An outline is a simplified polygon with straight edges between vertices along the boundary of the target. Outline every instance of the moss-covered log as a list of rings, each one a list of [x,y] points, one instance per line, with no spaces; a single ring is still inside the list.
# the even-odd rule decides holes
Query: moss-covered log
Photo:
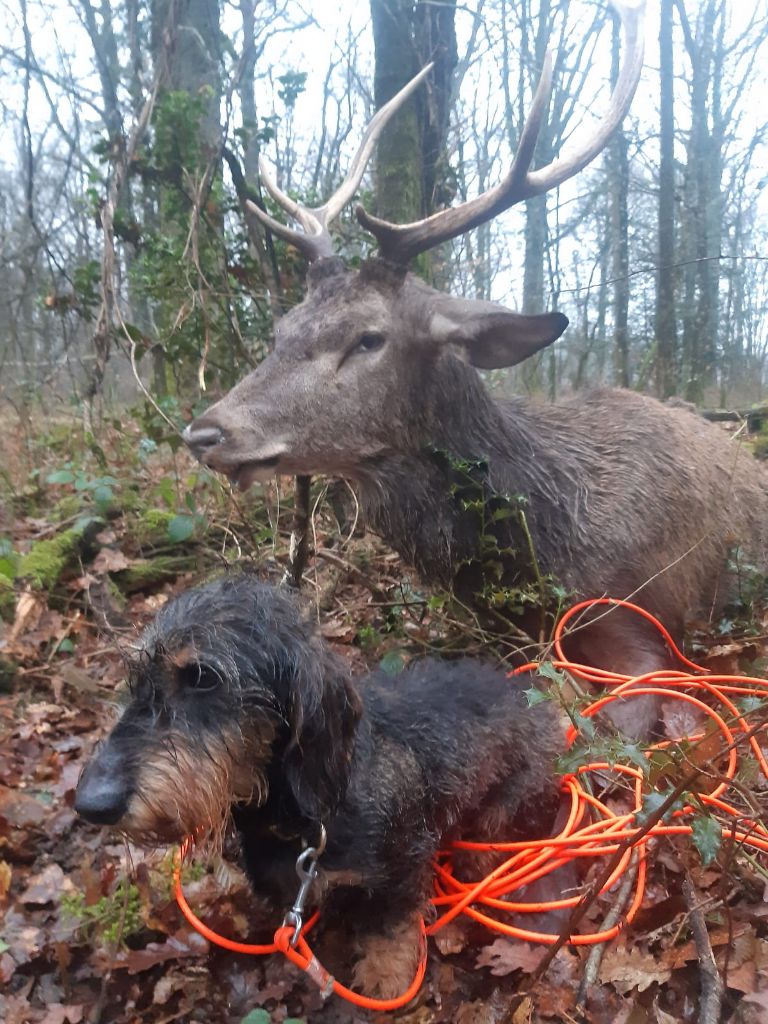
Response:
[[[51,591],[65,573],[78,567],[80,561],[89,559],[96,552],[95,536],[105,525],[103,520],[96,518],[83,518],[70,528],[50,538],[34,542],[28,552],[19,559],[18,577],[29,582],[34,589]]]
[[[181,574],[192,571],[199,566],[199,558],[190,555],[168,556],[161,555],[150,559],[137,560],[129,567],[113,574],[114,583],[124,595],[152,589],[174,580]]]

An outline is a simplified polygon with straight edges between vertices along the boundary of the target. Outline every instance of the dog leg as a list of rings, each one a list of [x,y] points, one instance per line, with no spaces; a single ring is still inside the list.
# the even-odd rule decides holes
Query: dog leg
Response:
[[[382,928],[358,935],[358,945],[362,953],[353,970],[354,985],[366,995],[374,998],[389,999],[395,998],[407,990],[414,978],[420,961],[422,946],[421,922],[422,914],[417,911],[412,911],[397,920],[385,921]]]

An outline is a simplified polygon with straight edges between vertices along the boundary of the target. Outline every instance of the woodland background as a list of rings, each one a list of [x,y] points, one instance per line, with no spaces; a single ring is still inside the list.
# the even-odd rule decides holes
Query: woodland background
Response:
[[[170,897],[168,860],[142,858],[126,873],[124,848],[75,820],[71,797],[83,762],[112,717],[124,651],[140,625],[173,593],[216,567],[252,563],[276,581],[285,573],[292,512],[290,481],[236,493],[191,460],[180,442],[180,427],[260,361],[270,347],[274,320],[302,297],[304,267],[298,254],[242,212],[246,196],[276,213],[258,182],[258,157],[265,156],[282,188],[310,205],[323,200],[343,176],[370,114],[430,59],[436,71],[386,133],[360,195],[369,209],[392,220],[412,220],[496,184],[510,163],[547,44],[557,54],[554,94],[535,162],[545,165],[602,114],[619,62],[618,19],[598,0],[379,0],[331,5],[294,0],[10,1],[0,5],[0,892],[0,1015],[11,1024],[222,1020],[228,1024],[362,1019],[360,1014],[321,996],[284,964],[214,953],[183,924]],[[767,111],[768,4],[713,0],[652,0],[648,3],[646,67],[631,113],[601,158],[560,191],[527,203],[417,262],[418,273],[457,294],[496,299],[526,312],[561,309],[572,322],[562,342],[515,371],[489,373],[489,386],[552,396],[606,382],[747,413],[760,425],[768,382]],[[723,1019],[752,1024],[768,1013],[765,868],[718,844],[702,850],[669,841],[655,856],[647,904],[632,930],[606,953],[585,1012],[573,1015],[585,958],[572,949],[561,952],[534,998],[512,1012],[510,999],[536,968],[540,952],[482,934],[449,934],[433,957],[423,997],[401,1020],[469,1024],[539,1020],[667,1024],[698,1019],[699,958],[680,881],[689,872],[705,914],[724,988]],[[446,595],[425,591],[389,550],[333,516],[323,480],[312,488],[312,554],[303,583],[327,639],[357,665],[381,664],[393,672],[423,650],[489,652],[489,639],[476,624],[457,619]],[[741,606],[691,635],[693,655],[722,670],[765,671],[765,580],[758,578]],[[207,921],[238,936],[263,935],[241,878],[197,867],[186,880],[190,897]],[[338,251],[353,265],[372,247],[350,211],[339,224]],[[754,803],[766,795],[754,773],[741,781]],[[595,904],[589,921],[600,921],[608,906]]]

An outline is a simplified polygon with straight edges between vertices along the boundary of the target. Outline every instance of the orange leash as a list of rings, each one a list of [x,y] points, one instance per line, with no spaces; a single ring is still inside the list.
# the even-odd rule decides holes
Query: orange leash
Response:
[[[546,902],[522,902],[513,898],[525,887],[577,859],[610,857],[626,844],[623,856],[600,892],[609,891],[623,875],[636,853],[637,867],[630,903],[622,921],[605,930],[569,936],[571,945],[590,945],[612,940],[633,920],[643,901],[647,871],[647,844],[664,835],[690,835],[693,827],[683,821],[694,811],[690,804],[670,813],[670,823],[659,822],[634,843],[632,839],[640,833],[644,799],[650,789],[645,771],[633,765],[593,761],[561,777],[562,788],[571,805],[563,831],[551,838],[504,843],[455,841],[450,849],[499,852],[510,856],[486,877],[471,883],[454,877],[449,850],[439,852],[435,862],[435,894],[431,902],[441,915],[426,929],[422,921],[419,965],[410,987],[395,999],[368,999],[340,984],[318,962],[304,937],[318,920],[317,912],[300,931],[286,925],[278,929],[271,944],[258,945],[235,942],[217,934],[196,917],[185,899],[181,884],[181,863],[192,841],[184,842],[174,867],[175,896],[186,919],[209,941],[231,951],[258,955],[279,952],[308,974],[326,995],[333,992],[361,1008],[386,1011],[404,1007],[419,992],[426,970],[426,938],[462,914],[505,936],[553,945],[559,936],[508,924],[484,912],[524,914],[573,908],[580,902],[580,894]],[[725,822],[734,841],[768,854],[768,830],[760,823],[746,816],[724,799],[738,770],[737,739],[745,737],[763,773],[768,779],[768,760],[733,696],[768,697],[768,682],[754,677],[710,674],[683,656],[667,631],[649,612],[627,601],[605,598],[577,603],[562,616],[555,629],[553,666],[591,683],[613,688],[582,712],[589,719],[612,702],[650,694],[684,701],[703,715],[729,749],[720,782],[709,792],[695,792],[695,800],[709,809],[722,827]],[[676,658],[690,671],[663,670],[631,677],[568,661],[561,648],[565,628],[578,614],[598,606],[619,606],[640,615],[657,629]],[[614,772],[629,781],[633,797],[632,810],[618,815],[592,793],[587,779],[593,772]],[[682,739],[697,741],[709,733],[654,744],[645,753],[646,758]],[[509,674],[513,677],[540,667],[532,662]],[[571,747],[579,732],[572,725],[565,736]]]

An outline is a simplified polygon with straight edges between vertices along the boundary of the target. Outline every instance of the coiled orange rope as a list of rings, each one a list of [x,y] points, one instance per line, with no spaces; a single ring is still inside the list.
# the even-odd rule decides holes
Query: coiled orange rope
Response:
[[[499,852],[510,855],[494,871],[476,882],[461,881],[453,875],[449,850],[440,853],[435,862],[435,893],[432,902],[440,914],[421,935],[433,935],[462,913],[497,933],[533,942],[556,944],[560,936],[524,928],[498,920],[498,915],[538,913],[576,907],[582,898],[579,894],[547,902],[525,902],[511,898],[525,887],[575,860],[608,858],[624,850],[599,892],[609,891],[626,872],[634,855],[638,860],[633,893],[622,922],[601,931],[571,935],[569,942],[579,946],[611,941],[634,918],[644,899],[648,841],[666,835],[691,835],[692,825],[686,822],[695,809],[690,802],[648,828],[643,828],[644,799],[651,790],[647,773],[635,765],[602,761],[584,764],[562,777],[562,787],[570,804],[567,821],[559,834],[548,839],[503,843],[456,841],[452,849]],[[666,629],[649,612],[629,602],[605,598],[578,603],[562,616],[555,629],[553,666],[591,683],[611,687],[611,691],[581,713],[589,718],[612,702],[650,694],[686,702],[704,716],[709,727],[697,735],[676,738],[695,741],[718,732],[723,740],[722,755],[727,759],[712,790],[691,792],[692,802],[707,808],[722,826],[726,822],[731,840],[767,854],[768,830],[724,799],[738,771],[738,744],[747,743],[767,779],[768,763],[756,735],[732,697],[768,698],[768,682],[753,677],[710,674],[687,659],[675,645]],[[660,632],[672,652],[689,671],[662,670],[632,678],[568,661],[563,654],[562,641],[566,627],[577,616],[598,606],[619,606],[642,616]],[[314,957],[305,937],[318,918],[316,914],[303,929],[295,947],[291,945],[293,927],[278,928],[271,945],[252,945],[231,941],[210,930],[194,915],[181,890],[180,861],[190,846],[185,842],[175,868],[176,898],[189,922],[210,941],[234,952],[264,954],[279,951],[308,974],[327,994],[331,991],[366,1009],[392,1010],[407,1004],[419,990],[426,970],[426,947],[422,948],[418,970],[408,990],[395,999],[377,1000],[355,993],[332,978]],[[597,771],[602,777],[596,789],[604,788],[606,772],[629,781],[633,807],[618,814],[592,793],[589,776]],[[646,750],[647,757],[677,741],[663,741]],[[572,725],[566,733],[569,747],[575,741],[578,730]],[[510,674],[514,676],[540,667],[533,662]]]

